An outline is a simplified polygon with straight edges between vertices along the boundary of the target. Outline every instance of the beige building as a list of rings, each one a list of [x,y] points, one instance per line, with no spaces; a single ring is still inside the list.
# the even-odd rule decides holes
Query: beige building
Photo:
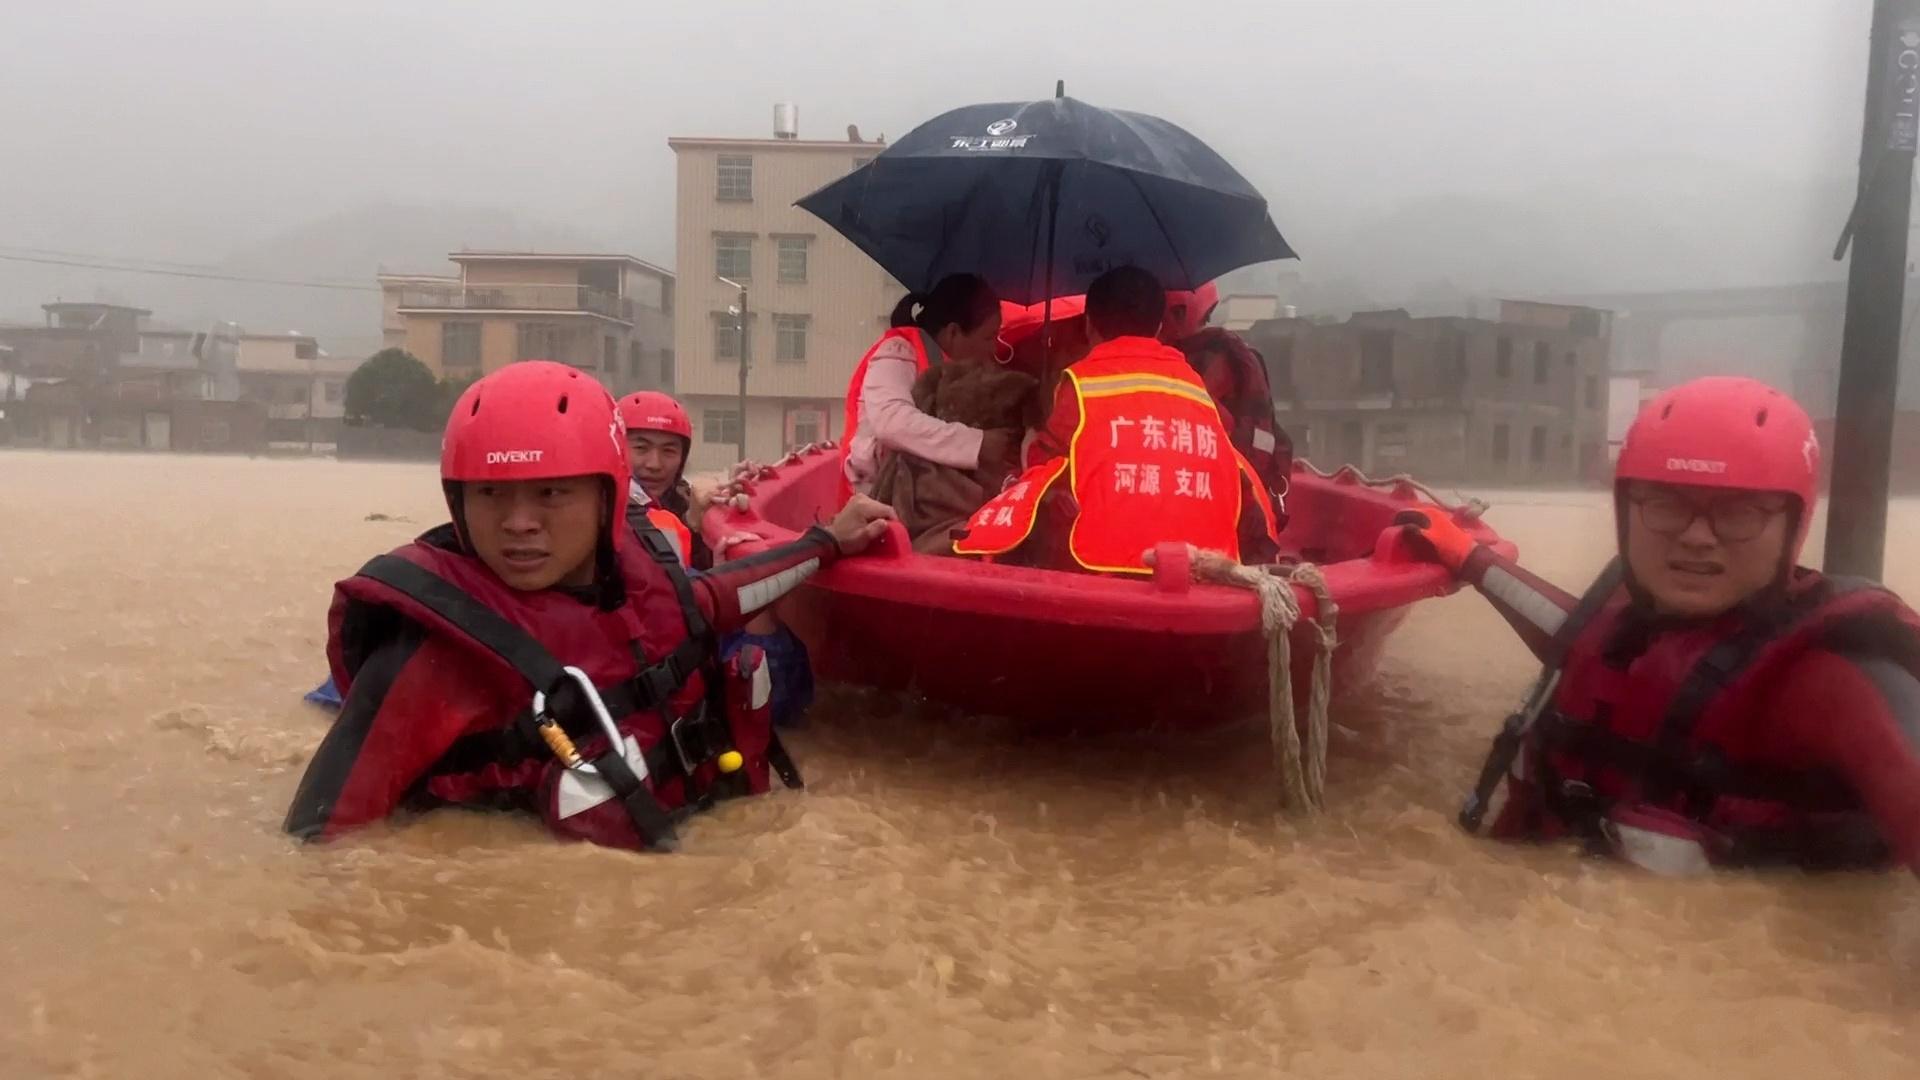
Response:
[[[736,461],[741,419],[738,395],[740,342],[734,314],[739,292],[717,279],[724,277],[747,286],[748,407],[745,419],[749,456],[765,461],[796,445],[841,436],[843,403],[853,368],[881,331],[902,290],[866,256],[816,218],[793,205],[797,200],[865,163],[884,147],[850,134],[849,140],[670,138],[677,160],[677,256],[681,315],[674,333],[679,366],[675,390],[687,407],[695,426],[694,467],[711,469]]]
[[[401,344],[438,376],[467,381],[519,360],[549,358],[590,372],[617,394],[673,386],[675,368],[673,334],[674,274],[628,255],[497,252],[455,252],[448,258],[462,269],[457,284],[426,275],[381,275],[382,290],[402,327]]]
[[[381,348],[407,348],[407,321],[401,310],[402,299],[411,298],[417,301],[437,294],[444,298],[451,298],[460,294],[462,282],[458,276],[430,274],[412,274],[380,272],[377,277],[382,293],[382,328]]]
[[[344,384],[362,358],[336,357],[324,352],[313,337],[290,332],[282,334],[266,333],[242,333],[239,338],[236,367],[241,399],[257,401],[267,405],[270,420],[340,420],[344,416]]]

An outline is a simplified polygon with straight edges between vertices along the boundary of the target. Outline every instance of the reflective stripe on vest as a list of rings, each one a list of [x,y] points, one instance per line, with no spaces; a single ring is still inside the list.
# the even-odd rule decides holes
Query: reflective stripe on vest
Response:
[[[998,555],[1012,550],[1024,542],[1032,532],[1042,498],[1068,466],[1067,458],[1058,458],[1029,469],[998,495],[986,502],[969,520],[966,535],[952,544],[955,553],[965,555]]]

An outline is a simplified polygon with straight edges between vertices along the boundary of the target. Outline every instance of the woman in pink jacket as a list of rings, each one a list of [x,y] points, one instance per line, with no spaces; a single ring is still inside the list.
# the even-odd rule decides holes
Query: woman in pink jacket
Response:
[[[977,275],[955,274],[942,279],[930,293],[908,293],[893,310],[890,327],[860,361],[849,384],[842,441],[842,478],[845,491],[868,491],[884,449],[907,453],[937,464],[966,469],[1013,462],[1023,433],[981,429],[941,420],[920,411],[911,399],[914,382],[929,366],[945,362],[986,362],[994,359],[1001,323],[1001,307],[991,287]]]

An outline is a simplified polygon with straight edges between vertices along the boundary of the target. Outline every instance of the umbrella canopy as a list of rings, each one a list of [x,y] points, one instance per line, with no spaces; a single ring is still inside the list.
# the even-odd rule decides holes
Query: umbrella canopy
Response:
[[[1098,108],[1066,96],[1037,102],[979,104],[951,111],[915,129],[858,170],[806,197],[796,204],[824,220],[911,289],[926,290],[949,273],[970,272],[984,276],[1004,299],[1031,304],[1051,295],[1080,293],[1104,271],[1128,264],[1148,269],[1169,289],[1191,289],[1243,265],[1295,256],[1270,217],[1265,199],[1217,153],[1179,126],[1150,115]]]

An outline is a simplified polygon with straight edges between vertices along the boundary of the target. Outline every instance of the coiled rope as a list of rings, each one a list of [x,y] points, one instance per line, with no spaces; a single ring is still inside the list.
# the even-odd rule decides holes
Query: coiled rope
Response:
[[[1283,809],[1298,816],[1312,815],[1323,809],[1331,682],[1331,660],[1337,644],[1337,608],[1319,568],[1309,562],[1286,567],[1245,566],[1216,551],[1188,547],[1193,577],[1198,580],[1253,590],[1259,599],[1263,632],[1266,638],[1268,669],[1268,719],[1271,750],[1280,783]],[[1306,741],[1303,747],[1296,715],[1291,652],[1292,631],[1303,615],[1295,585],[1310,589],[1316,600],[1313,620],[1315,648],[1307,699]]]

